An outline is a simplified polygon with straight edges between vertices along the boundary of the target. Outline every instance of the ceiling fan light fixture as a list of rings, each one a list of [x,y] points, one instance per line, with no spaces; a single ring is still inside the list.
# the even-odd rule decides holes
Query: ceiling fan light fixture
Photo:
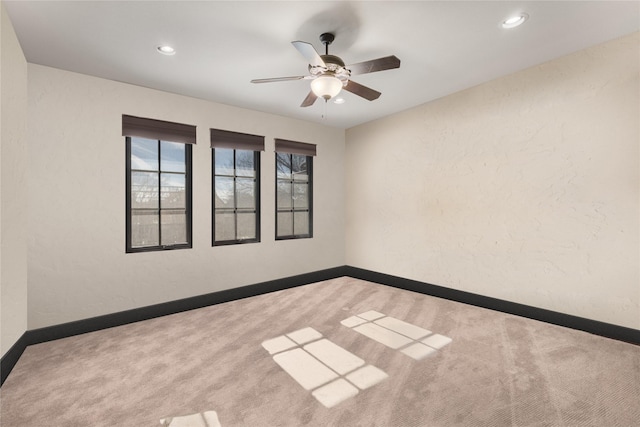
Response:
[[[325,98],[325,103],[332,98],[336,104],[343,103],[344,99],[334,98],[341,92],[342,88],[351,93],[369,101],[377,100],[382,93],[350,80],[351,75],[357,75],[400,68],[400,59],[393,55],[353,64],[346,66],[342,59],[334,55],[329,55],[328,48],[335,36],[331,33],[323,33],[320,37],[321,42],[325,45],[325,55],[319,55],[315,48],[309,43],[301,41],[291,41],[292,45],[302,54],[308,62],[309,75],[301,76],[281,77],[251,80],[251,83],[260,83],[277,82],[310,79],[310,91],[299,107],[308,107],[314,104],[318,98]]]
[[[339,94],[343,86],[342,81],[336,77],[331,75],[323,75],[314,79],[311,83],[311,89],[316,96],[324,98],[325,100],[329,100]]]

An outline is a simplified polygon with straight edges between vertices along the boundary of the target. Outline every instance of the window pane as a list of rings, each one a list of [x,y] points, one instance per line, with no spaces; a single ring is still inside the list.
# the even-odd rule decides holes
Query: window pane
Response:
[[[276,153],[276,162],[277,178],[291,178],[291,155],[286,153]]]
[[[159,228],[158,224],[159,220],[159,216],[158,211],[138,211],[132,210],[131,227],[131,247],[138,247],[157,246],[159,243]]]
[[[190,221],[190,206],[187,202],[187,184],[190,172],[191,147],[184,144],[137,137],[126,137],[127,148],[130,153],[127,171],[130,187],[126,190],[129,196],[127,218],[127,252],[135,252],[147,250],[162,250],[163,246],[184,245],[190,246],[191,234],[187,226]]]
[[[256,239],[256,215],[253,213],[237,213],[237,240],[246,239]]]
[[[308,181],[307,164],[307,156],[295,154],[293,155],[292,164],[293,176],[296,181]]]
[[[284,236],[291,236],[293,233],[293,218],[292,213],[288,212],[278,212],[277,215],[277,237]]]
[[[311,226],[310,219],[312,214],[308,211],[311,207],[311,176],[310,176],[312,157],[296,154],[276,153],[277,172],[276,177],[276,208],[277,222],[276,237],[284,238],[291,237],[307,237],[311,235]],[[284,212],[290,210],[294,212]]]
[[[291,185],[290,181],[280,181],[280,179],[277,183],[277,209],[288,209],[292,207],[292,202]]]
[[[161,208],[165,209],[168,208],[186,208],[186,194],[185,175],[181,174],[169,174],[161,173]]]
[[[254,151],[242,150],[236,150],[236,172],[237,176],[255,177]]]
[[[250,209],[255,209],[256,204],[255,185],[253,179],[236,178],[236,188],[237,208]]]
[[[294,235],[309,235],[309,212],[294,212]]]
[[[169,245],[187,243],[186,233],[187,229],[186,220],[186,212],[183,210],[161,210],[161,217],[162,245]]]
[[[185,144],[162,141],[161,144],[161,170],[165,172],[185,172],[186,165],[185,162],[185,150],[186,152]]]
[[[235,208],[234,183],[234,179],[226,177],[215,177],[215,208]]]
[[[294,208],[301,208],[305,209],[309,207],[308,198],[308,183],[297,183],[297,182],[293,184],[294,194],[293,198]]]
[[[215,162],[215,175],[234,175],[234,160],[233,149],[225,149],[215,148],[215,154],[214,152]]]
[[[158,209],[159,191],[158,174],[154,172],[131,172],[131,204],[132,208],[147,208]]]
[[[215,241],[220,241],[235,240],[235,217],[234,213],[222,213],[216,212],[215,217]]]
[[[159,141],[135,137],[131,137],[131,168],[134,170],[158,170],[158,142]]]

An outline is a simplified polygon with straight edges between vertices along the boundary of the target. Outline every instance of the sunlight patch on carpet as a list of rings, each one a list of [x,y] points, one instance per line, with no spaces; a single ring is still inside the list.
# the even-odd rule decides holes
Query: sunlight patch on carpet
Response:
[[[329,340],[323,337],[321,333],[312,328],[308,327],[294,332],[264,341],[261,346],[272,355],[275,362],[301,386],[326,407],[330,408],[356,395],[361,391],[373,386],[386,379],[388,375],[383,371],[371,365],[366,365],[364,360]],[[298,344],[294,344],[292,349],[293,340]]]
[[[352,329],[367,337],[385,345],[393,349],[397,349],[413,342],[410,338],[406,337],[391,330],[385,328],[374,323],[365,323]]]
[[[445,346],[452,342],[451,338],[438,334],[434,334],[429,330],[372,310],[341,320],[341,324],[371,339],[400,352],[416,360],[420,360],[434,354]]]

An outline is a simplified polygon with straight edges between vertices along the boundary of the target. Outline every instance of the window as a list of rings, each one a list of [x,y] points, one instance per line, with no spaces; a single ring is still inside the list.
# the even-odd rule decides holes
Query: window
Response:
[[[276,141],[276,239],[312,238],[312,214],[313,198],[312,183],[313,157],[316,153],[315,145],[277,139]]]
[[[264,150],[264,137],[220,130],[211,129],[211,138],[213,173],[213,231],[212,246],[260,242],[260,151]]]
[[[191,144],[195,142],[195,127],[186,125],[127,116],[123,116],[123,134],[126,138],[126,252],[138,252],[185,248],[191,248],[191,209],[191,165],[192,149]]]

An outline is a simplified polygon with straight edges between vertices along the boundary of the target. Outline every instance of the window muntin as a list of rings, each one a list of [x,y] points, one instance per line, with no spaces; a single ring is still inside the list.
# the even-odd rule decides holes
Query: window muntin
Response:
[[[214,192],[213,203],[214,218],[213,223],[213,246],[222,245],[260,242],[259,218],[260,192],[259,178],[260,174],[260,155],[259,151],[214,147],[212,151],[212,162],[214,166],[213,183]]]
[[[126,138],[127,156],[127,215],[126,252],[137,252],[191,247],[191,145],[160,140],[132,136]]]
[[[312,165],[313,157],[299,154],[276,152],[276,239],[312,238]]]

